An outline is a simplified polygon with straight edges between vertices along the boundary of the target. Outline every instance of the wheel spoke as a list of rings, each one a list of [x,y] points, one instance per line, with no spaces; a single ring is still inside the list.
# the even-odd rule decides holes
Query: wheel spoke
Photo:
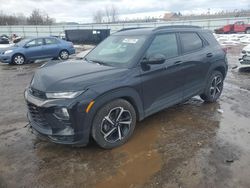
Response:
[[[216,89],[218,92],[219,94],[221,91],[219,87],[216,87]]]
[[[122,139],[121,130],[120,126],[118,126],[118,139],[121,140]]]
[[[119,124],[127,124],[127,125],[131,124],[132,121],[130,120],[128,121],[120,121]]]
[[[124,109],[122,108],[120,108],[120,111],[116,119],[117,122],[119,120],[121,116],[124,111]]]
[[[110,124],[114,125],[114,123],[110,118],[109,116],[105,116],[104,119],[108,121]]]
[[[115,127],[111,129],[108,133],[104,134],[104,138],[107,139],[107,137],[111,135],[117,128]]]

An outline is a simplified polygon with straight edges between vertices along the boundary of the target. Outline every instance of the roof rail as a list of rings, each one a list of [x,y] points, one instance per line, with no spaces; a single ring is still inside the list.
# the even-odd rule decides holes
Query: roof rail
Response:
[[[117,31],[118,32],[130,30],[139,29],[143,29],[148,28],[150,27],[131,27],[129,28],[124,28]]]
[[[201,29],[201,27],[200,26],[186,25],[168,25],[164,26],[160,26],[154,29],[154,31],[157,30],[165,29],[172,28],[194,28]]]

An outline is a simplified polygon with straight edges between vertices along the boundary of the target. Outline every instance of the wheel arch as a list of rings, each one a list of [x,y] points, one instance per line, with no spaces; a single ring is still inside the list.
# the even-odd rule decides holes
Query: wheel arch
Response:
[[[226,76],[226,70],[224,66],[219,66],[214,69],[212,70],[214,71],[218,71],[222,73],[223,77],[224,80]]]
[[[143,105],[142,101],[137,91],[132,88],[128,87],[123,87],[125,88],[120,88],[112,90],[110,90],[97,97],[95,100],[95,104],[93,106],[93,111],[96,113],[99,109],[99,108],[108,103],[114,100],[119,99],[123,99],[129,102],[134,108],[136,112],[137,120],[141,120],[144,118]]]

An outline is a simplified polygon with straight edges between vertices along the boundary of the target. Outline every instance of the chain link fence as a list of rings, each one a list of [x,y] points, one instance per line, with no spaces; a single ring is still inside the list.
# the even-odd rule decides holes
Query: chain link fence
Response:
[[[90,24],[68,25],[52,25],[48,26],[36,25],[28,25],[6,26],[0,26],[0,35],[4,34],[9,35],[16,34],[23,37],[28,37],[49,36],[58,36],[64,33],[65,30],[70,29],[111,29],[111,33],[112,33],[124,28],[137,27],[155,27],[167,25],[193,25],[200,26],[207,29],[213,30],[223,26],[227,24],[232,24],[237,21],[243,21],[246,23],[250,23],[250,17],[235,17],[233,18],[224,18],[212,19],[190,20],[173,21],[157,22],[133,23],[126,23],[104,24]]]

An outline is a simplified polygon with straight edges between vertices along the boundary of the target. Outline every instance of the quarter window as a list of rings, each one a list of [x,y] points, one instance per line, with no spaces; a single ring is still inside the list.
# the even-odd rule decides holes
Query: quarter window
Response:
[[[148,57],[156,54],[160,54],[164,55],[167,59],[170,58],[178,56],[178,47],[177,43],[176,34],[172,33],[168,34],[165,34],[157,35],[154,39],[147,51],[146,56]]]
[[[197,33],[180,33],[181,43],[182,41],[183,53],[185,53],[195,51],[201,49],[203,45],[203,43],[201,39],[198,35]]]

